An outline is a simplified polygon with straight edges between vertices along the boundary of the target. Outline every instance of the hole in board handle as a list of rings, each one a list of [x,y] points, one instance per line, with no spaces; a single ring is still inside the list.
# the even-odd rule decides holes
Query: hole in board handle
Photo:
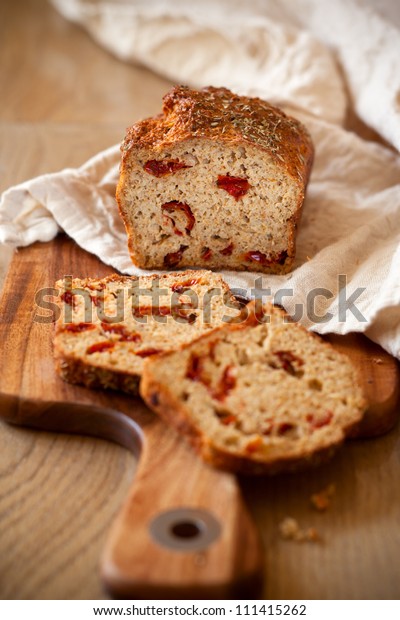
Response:
[[[199,536],[202,530],[201,525],[193,521],[185,520],[187,521],[181,521],[171,525],[171,532],[175,537],[183,539],[191,539]]]
[[[162,546],[177,551],[200,551],[205,549],[217,540],[221,533],[221,526],[219,522],[211,513],[204,509],[182,508],[177,508],[160,513],[150,522],[149,531],[153,541]]]

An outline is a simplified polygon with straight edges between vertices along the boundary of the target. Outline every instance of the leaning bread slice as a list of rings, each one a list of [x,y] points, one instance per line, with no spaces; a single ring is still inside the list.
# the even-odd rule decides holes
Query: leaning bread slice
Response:
[[[173,353],[164,354],[146,362],[141,385],[141,395],[150,407],[187,437],[206,461],[227,470],[250,473],[272,473],[286,469],[295,469],[309,463],[317,463],[330,455],[362,417],[366,404],[355,370],[348,358],[299,325],[289,322],[286,313],[272,306],[264,306],[263,319],[254,312],[254,305],[250,304],[248,319],[240,324],[224,326]]]
[[[56,323],[54,350],[57,370],[63,379],[69,382],[82,384],[92,388],[106,388],[117,389],[136,394],[145,359],[160,352],[181,346],[209,331],[239,313],[239,306],[222,277],[209,271],[199,270],[178,273],[137,277],[113,275],[100,279],[89,279],[67,278],[56,283],[59,295],[60,316]]]

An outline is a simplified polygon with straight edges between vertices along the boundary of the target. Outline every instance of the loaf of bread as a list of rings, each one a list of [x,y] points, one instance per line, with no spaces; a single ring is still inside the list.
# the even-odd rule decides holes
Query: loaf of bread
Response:
[[[331,455],[362,417],[366,404],[356,371],[348,358],[299,325],[287,321],[287,315],[280,309],[270,306],[265,306],[263,319],[257,315],[251,303],[247,321],[231,325],[225,325],[172,353],[166,353],[146,361],[141,382],[141,395],[149,406],[191,441],[204,460],[215,466],[231,471],[249,473],[268,473],[301,468],[309,464],[317,464]]]
[[[210,268],[259,271],[267,273],[285,273],[291,269],[295,255],[295,238],[313,158],[313,146],[308,132],[300,122],[260,99],[238,96],[226,89],[209,87],[202,90],[193,90],[186,87],[176,87],[163,98],[163,114],[138,122],[129,129],[122,147],[122,160],[116,197],[127,232],[129,250],[133,263],[142,268],[157,269],[191,266]]]
[[[58,301],[61,311],[56,326],[54,349],[57,369],[61,377],[68,382],[77,383],[93,388],[108,388],[117,389],[136,394],[145,359],[160,352],[178,347],[207,332],[239,313],[239,306],[222,277],[209,271],[199,270],[157,276],[129,277],[114,275],[101,279],[72,279],[56,282],[59,293]]]

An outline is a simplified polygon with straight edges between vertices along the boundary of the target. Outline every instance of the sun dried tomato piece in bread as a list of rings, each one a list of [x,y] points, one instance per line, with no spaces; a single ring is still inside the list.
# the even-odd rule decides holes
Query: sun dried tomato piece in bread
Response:
[[[268,473],[301,468],[312,463],[317,464],[331,455],[360,420],[366,408],[366,401],[359,383],[357,372],[348,358],[299,325],[290,321],[283,310],[266,305],[262,317],[256,313],[252,302],[245,310],[249,312],[247,319],[241,323],[225,325],[174,352],[160,355],[157,359],[149,359],[144,366],[141,388],[141,395],[151,408],[190,440],[204,460],[223,469],[247,473]]]
[[[239,312],[239,306],[222,277],[209,271],[199,270],[177,273],[136,277],[114,275],[99,279],[87,278],[56,282],[59,293],[58,301],[61,312],[56,325],[54,347],[57,371],[64,380],[94,388],[113,388],[136,394],[143,368],[144,360],[163,351],[174,349],[211,330]]]
[[[129,129],[122,147],[121,171],[116,197],[128,236],[128,245],[132,261],[140,267],[151,269],[190,266],[260,271],[267,273],[286,273],[291,269],[295,255],[295,238],[313,158],[313,146],[306,128],[297,120],[261,99],[235,95],[226,88],[208,88],[195,90],[180,86],[175,88],[164,97],[162,114],[138,122]]]

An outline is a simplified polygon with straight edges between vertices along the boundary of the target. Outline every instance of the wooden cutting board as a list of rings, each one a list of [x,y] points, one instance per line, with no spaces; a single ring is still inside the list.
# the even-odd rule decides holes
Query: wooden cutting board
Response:
[[[139,400],[120,394],[102,391],[96,392],[62,382],[55,374],[52,355],[52,325],[42,317],[49,313],[35,305],[35,295],[44,288],[51,288],[56,280],[66,275],[101,277],[113,271],[61,234],[55,241],[45,244],[39,243],[17,252],[10,267],[0,307],[0,331],[2,346],[0,361],[0,415],[11,423],[41,429],[96,436],[117,442],[140,456],[139,465],[131,490],[111,530],[101,563],[102,576],[106,587],[114,596],[134,598],[226,598],[255,597],[262,580],[264,554],[258,533],[245,505],[235,476],[215,470],[202,463],[179,437],[152,414]],[[371,408],[358,432],[361,437],[386,433],[396,422],[399,379],[399,370],[396,361],[361,335],[330,338],[334,346],[348,353],[360,369]]]

